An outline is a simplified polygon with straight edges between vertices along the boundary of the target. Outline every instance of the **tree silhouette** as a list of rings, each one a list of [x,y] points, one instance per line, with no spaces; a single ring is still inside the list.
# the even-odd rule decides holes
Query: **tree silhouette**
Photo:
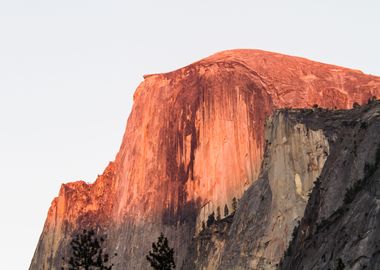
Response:
[[[232,207],[234,213],[237,209],[237,207],[238,203],[236,198],[235,196],[232,200]]]
[[[70,243],[71,251],[72,256],[70,258],[68,262],[69,265],[68,270],[110,270],[113,268],[113,264],[107,266],[109,259],[109,255],[104,253],[102,246],[105,240],[104,241],[105,236],[99,237],[96,236],[95,232],[92,228],[91,230],[83,230],[83,232],[75,235]],[[66,269],[63,266],[61,269],[62,270]],[[116,252],[114,256],[117,256]],[[62,259],[65,261],[65,258]]]
[[[207,227],[209,227],[213,224],[215,223],[215,214],[213,211],[212,214],[209,215],[207,221]]]
[[[229,210],[227,205],[225,205],[224,210],[224,215],[226,218],[229,214]]]
[[[159,237],[157,242],[152,243],[152,251],[149,251],[149,253],[146,257],[152,268],[156,270],[168,270],[175,269],[174,254],[174,249],[169,247],[168,243],[168,239],[161,233]]]

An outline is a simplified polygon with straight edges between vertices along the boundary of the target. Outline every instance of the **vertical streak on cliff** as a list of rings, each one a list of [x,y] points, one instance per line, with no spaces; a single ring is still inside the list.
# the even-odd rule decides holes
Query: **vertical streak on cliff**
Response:
[[[144,256],[153,240],[164,230],[177,250],[177,259],[179,267],[195,229],[194,223],[198,224],[219,206],[222,210],[225,204],[231,209],[231,198],[240,196],[257,178],[263,155],[264,139],[264,120],[275,108],[311,106],[316,103],[325,107],[347,108],[355,101],[362,103],[373,95],[380,96],[380,79],[357,71],[314,62],[304,59],[256,50],[237,50],[223,52],[172,72],[147,76],[135,92],[134,103],[119,152],[109,169],[93,185],[80,182],[63,185],[62,191],[51,207],[51,213],[57,213],[57,220],[52,214],[48,217],[30,268],[38,270],[41,265],[54,269],[58,268],[61,255],[66,253],[69,236],[78,229],[96,225],[102,226],[110,237],[109,248],[124,252],[117,259],[120,268],[143,269],[147,267]]]
[[[266,151],[259,178],[243,195],[239,203],[239,207],[233,217],[232,225],[225,227],[217,223],[217,228],[209,228],[199,234],[193,244],[183,269],[275,269],[286,248],[294,227],[302,217],[313,183],[319,175],[329,152],[329,144],[322,130],[310,130],[302,123],[298,123],[284,112],[278,112],[267,122],[266,133]],[[229,222],[227,217],[221,224]]]

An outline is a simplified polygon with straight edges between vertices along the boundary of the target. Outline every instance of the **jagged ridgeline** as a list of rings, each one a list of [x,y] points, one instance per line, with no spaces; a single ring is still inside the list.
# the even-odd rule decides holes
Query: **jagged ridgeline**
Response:
[[[175,71],[162,74],[147,75],[134,94],[134,103],[119,152],[115,158],[92,185],[81,181],[62,185],[59,196],[53,200],[30,269],[60,269],[63,257],[70,256],[69,242],[75,233],[90,228],[108,236],[104,252],[118,254],[113,261],[114,269],[151,269],[145,257],[161,232],[166,236],[175,253],[175,263],[178,269],[277,269],[280,264],[285,269],[336,269],[337,265],[352,269],[366,265],[368,269],[378,269],[378,207],[377,158],[379,106],[373,96],[380,96],[380,78],[349,69],[315,62],[301,58],[255,50],[235,50],[222,52]]]

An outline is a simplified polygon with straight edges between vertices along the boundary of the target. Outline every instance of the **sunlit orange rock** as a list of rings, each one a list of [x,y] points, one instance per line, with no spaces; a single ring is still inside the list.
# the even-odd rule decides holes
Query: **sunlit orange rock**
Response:
[[[179,267],[186,253],[188,243],[202,222],[212,212],[227,205],[232,210],[231,202],[234,197],[238,198],[258,176],[264,149],[264,125],[266,117],[276,108],[293,107],[310,107],[315,104],[328,108],[350,108],[354,102],[364,103],[372,96],[380,96],[380,78],[355,70],[314,62],[306,59],[256,50],[234,50],[219,53],[183,68],[169,73],[146,75],[134,94],[134,103],[121,146],[116,158],[94,184],[87,184],[82,181],[63,185],[58,196],[51,205],[42,235],[38,244],[30,269],[59,269],[62,255],[66,254],[69,235],[77,229],[98,226],[102,227],[109,236],[109,248],[123,255],[116,258],[120,269],[147,269],[144,256],[159,232],[163,231],[168,235],[176,250],[177,260]]]

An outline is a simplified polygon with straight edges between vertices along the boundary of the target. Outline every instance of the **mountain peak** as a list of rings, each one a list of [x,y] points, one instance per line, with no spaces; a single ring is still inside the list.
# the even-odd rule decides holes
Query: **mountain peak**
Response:
[[[347,109],[355,102],[363,104],[372,96],[380,96],[380,78],[349,69],[315,62],[302,58],[257,50],[232,50],[221,52],[187,66],[171,72],[146,76],[135,92],[133,106],[119,152],[115,159],[91,186],[82,181],[64,185],[60,194],[53,202],[30,269],[53,269],[59,267],[59,258],[68,253],[68,238],[73,232],[91,226],[100,226],[107,231],[112,240],[109,247],[126,256],[118,258],[121,267],[131,269],[145,269],[144,258],[150,244],[160,232],[165,232],[176,247],[178,265],[180,266],[187,253],[189,241],[207,219],[208,215],[226,207],[232,209],[232,198],[239,198],[258,178],[264,154],[265,139],[264,130],[266,120],[277,108],[307,108],[317,104],[321,107]]]

